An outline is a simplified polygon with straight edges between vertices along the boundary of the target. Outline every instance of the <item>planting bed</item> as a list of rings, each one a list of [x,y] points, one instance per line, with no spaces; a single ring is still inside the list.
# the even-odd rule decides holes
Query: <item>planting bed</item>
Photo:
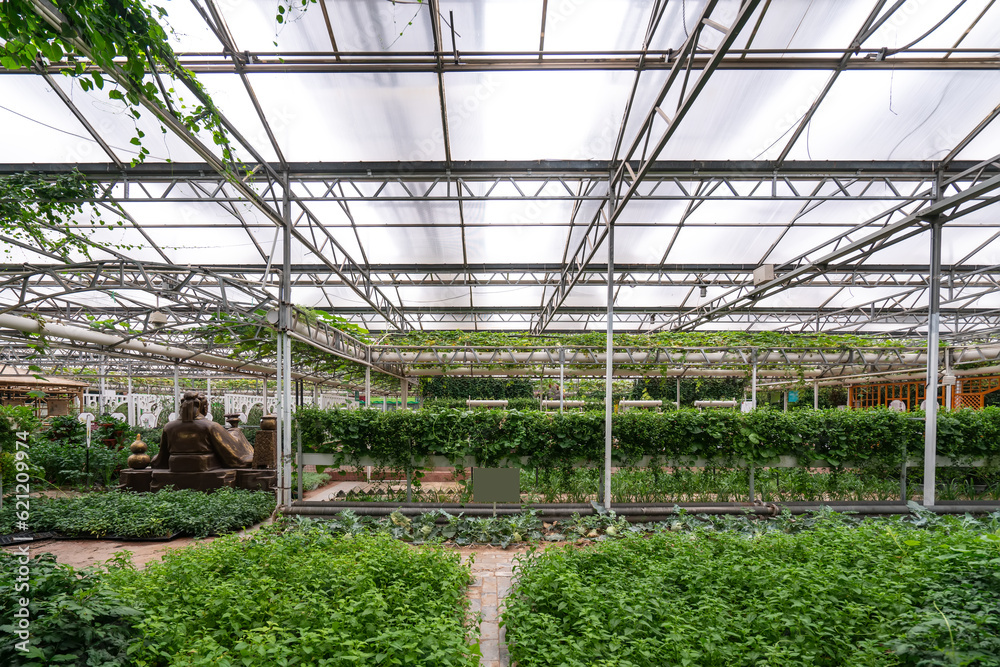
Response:
[[[274,510],[275,500],[272,493],[230,489],[223,489],[211,494],[187,490],[174,491],[166,490],[153,494],[141,494],[116,491],[86,494],[68,498],[30,498],[30,527],[34,532],[54,531],[64,536],[129,539],[145,539],[184,535],[199,537],[240,530],[268,518]],[[16,528],[16,505],[9,501],[0,512],[0,535],[12,534]]]
[[[511,657],[521,667],[593,665],[999,665],[1000,659],[1000,523],[996,517],[982,521],[919,515],[908,521],[869,520],[859,523],[837,515],[821,515],[804,520],[749,524],[742,530],[668,531],[646,538],[636,536],[583,548],[565,547],[527,557],[515,569],[515,588],[503,614]]]
[[[470,582],[469,568],[461,564],[458,554],[431,547],[415,550],[387,535],[338,538],[316,528],[267,526],[249,536],[226,536],[210,543],[175,551],[140,571],[132,568],[122,556],[111,562],[109,570],[76,570],[55,564],[50,556],[37,557],[29,566],[33,573],[31,607],[35,652],[27,658],[14,652],[12,635],[4,633],[0,649],[0,665],[96,664],[143,665],[422,665],[471,667],[478,664],[474,626],[467,618],[466,588]],[[15,557],[0,553],[0,618],[9,619],[17,604],[14,586]]]

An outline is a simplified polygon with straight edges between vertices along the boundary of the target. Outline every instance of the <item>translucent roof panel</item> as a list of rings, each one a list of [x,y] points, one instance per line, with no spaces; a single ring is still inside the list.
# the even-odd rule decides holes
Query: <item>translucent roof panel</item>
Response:
[[[60,100],[42,78],[34,75],[2,75],[0,79],[0,118],[4,123],[4,138],[0,145],[0,161],[7,163],[75,162],[79,161],[110,162],[109,158],[96,141]]]
[[[466,234],[469,263],[525,263],[529,262],[552,263],[561,263],[566,236],[565,228],[545,227],[514,228],[495,226],[466,229]]]
[[[446,50],[451,49],[451,31],[448,22],[454,16],[455,44],[459,52],[502,51],[537,51],[539,47],[542,13],[542,3],[537,0],[442,0],[439,4],[442,17],[442,30]]]
[[[608,159],[611,155],[630,86],[631,74],[623,72],[546,71],[542,72],[508,72],[454,73],[445,76],[449,124],[453,157],[457,160]]]
[[[373,202],[369,201],[356,201],[348,203],[348,209],[357,225],[379,227],[389,226],[396,227],[404,226],[406,227],[459,225],[461,221],[458,204],[454,202],[400,201]],[[341,208],[336,204],[325,204],[322,210],[330,210],[334,206]],[[312,206],[312,210],[321,210]]]
[[[391,51],[398,52],[433,51],[433,33],[429,2],[373,2],[369,0],[337,0],[327,3],[332,28],[340,51],[374,52]],[[321,12],[309,11],[306,18],[322,26]],[[279,45],[283,43],[279,37]]]
[[[850,159],[863,155],[872,160],[935,160],[943,157],[995,107],[1000,95],[1000,78],[991,72],[975,71],[848,71],[841,74],[811,122],[809,131],[801,136],[788,159],[815,160]],[[973,157],[988,158],[996,153],[990,153]]]
[[[501,307],[524,306],[534,310],[541,302],[543,288],[534,286],[478,286],[471,288],[474,305],[481,307]]]
[[[462,263],[462,247],[461,230],[456,228],[393,228],[389,229],[365,226],[358,231],[369,260],[372,264],[385,263]]]
[[[394,290],[399,296],[401,303],[408,307],[437,307],[470,306],[470,294],[468,288],[456,286],[446,286],[442,287],[430,286],[400,286]]]
[[[863,47],[876,49],[884,47],[895,49],[912,44],[916,49],[948,49],[960,42],[960,48],[994,48],[1000,35],[1000,9],[988,0],[967,0],[948,18],[949,13],[956,8],[956,3],[944,2],[906,2],[873,34],[863,43]],[[964,40],[963,35],[978,18],[979,22]],[[983,11],[988,8],[986,14],[979,18]],[[943,20],[942,25],[934,27]]]
[[[167,13],[166,19],[161,20],[161,24],[165,27],[170,45],[176,53],[193,52],[217,52],[221,50],[221,44],[197,10],[192,2],[168,2],[160,5]],[[224,12],[227,2],[220,2],[217,4]],[[245,7],[248,3],[240,2]]]
[[[561,2],[549,2],[545,30],[545,51],[582,51],[587,52],[633,50],[640,50],[649,21],[652,4],[651,0],[572,0]],[[672,12],[668,9],[667,14],[678,14],[664,18],[662,28],[669,37],[680,13],[679,8]],[[700,11],[696,5],[704,5],[703,0],[687,2],[692,12]],[[680,42],[675,40],[675,48]]]
[[[108,98],[108,92],[114,85],[110,82],[105,83],[105,90],[83,91],[76,80],[66,77],[54,77],[55,81],[70,98],[80,112],[110,146],[121,161],[128,163],[137,155],[137,148],[130,143],[140,130],[144,133],[143,146],[149,150],[146,162],[183,161],[202,161],[184,141],[170,132],[164,132],[161,125],[152,113],[143,108],[140,119],[136,119],[127,111],[122,103]],[[53,105],[62,104],[56,94],[52,92],[49,104]],[[217,148],[208,135],[206,145],[218,154]],[[95,161],[105,160],[94,153]],[[165,85],[173,85],[167,77]],[[181,94],[188,100],[193,96]]]
[[[758,227],[736,228],[719,226],[711,227],[683,228],[679,233],[672,249],[666,259],[667,263],[679,262],[736,264],[745,263],[756,263],[782,231],[778,229]]]
[[[794,129],[822,90],[830,74],[823,71],[769,71],[722,70],[714,73],[660,156],[660,159],[721,159],[740,160],[773,159],[779,156]]]
[[[812,49],[827,49],[834,50],[847,48],[873,8],[873,0],[783,0],[779,3],[771,2],[754,35],[750,48],[760,50]],[[758,22],[758,13],[748,23],[735,44],[735,48],[746,48],[747,41]]]
[[[343,73],[338,75],[320,74],[258,74],[249,76],[270,124],[289,161],[409,161],[442,160],[444,156],[443,131],[441,125],[436,76],[432,74]]]
[[[511,201],[507,200],[489,201],[467,201],[463,205],[465,224],[510,225],[568,225],[573,214],[574,207],[572,201],[521,200]]]

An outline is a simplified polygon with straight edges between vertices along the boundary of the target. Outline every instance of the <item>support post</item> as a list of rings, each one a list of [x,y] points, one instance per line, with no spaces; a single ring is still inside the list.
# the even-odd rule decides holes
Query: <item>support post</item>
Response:
[[[291,201],[288,173],[284,174],[283,189],[282,265],[279,288],[279,321],[278,344],[279,352],[276,373],[278,384],[277,398],[279,403],[278,416],[278,490],[280,494],[279,505],[291,506],[291,431],[292,407],[291,384],[291,339],[287,332],[292,326],[291,275]]]
[[[818,382],[814,382],[813,387],[813,407],[816,411],[819,409],[819,386]]]
[[[605,509],[611,511],[611,473],[612,449],[613,395],[613,322],[614,288],[614,224],[609,221],[608,226],[607,246],[608,260],[607,289],[607,322],[606,345],[606,373],[605,442],[603,480],[603,504]]]
[[[212,399],[211,382],[211,378],[207,376],[206,381],[206,387],[207,413],[207,417],[211,420],[213,420],[212,413]],[[224,421],[221,423],[225,423]]]
[[[101,416],[106,413],[106,402],[105,398],[106,384],[106,368],[103,359],[104,359],[103,354],[101,358],[102,360],[98,366],[99,375],[98,382],[99,397],[98,402],[98,411]]]
[[[371,406],[371,369],[368,365],[365,368],[365,408],[370,410]]]
[[[786,412],[788,411],[788,389],[784,389],[783,394],[783,411]]]
[[[561,347],[559,351],[560,365],[559,392],[559,411],[562,415],[564,408],[564,397],[565,393],[564,389],[565,375],[565,349]]]
[[[179,385],[179,365],[175,363],[173,369],[173,380],[174,402],[174,407],[173,411],[175,415],[179,415],[180,392]]]
[[[401,387],[400,391],[401,399],[401,410],[407,410],[408,394],[408,381],[404,376],[401,380]]]
[[[136,426],[135,403],[133,393],[133,388],[131,362],[127,362],[127,394],[126,398],[127,412],[127,422],[131,428]]]
[[[944,411],[950,411],[953,409],[955,384],[945,384],[945,390]],[[944,359],[945,374],[950,374],[951,368],[951,353],[950,348],[945,348],[943,353]]]
[[[756,409],[757,405],[757,360],[757,351],[755,348],[752,353],[752,366],[751,389],[751,409]]]
[[[681,380],[679,376],[676,379],[675,393],[676,401],[676,408],[679,410],[681,406]]]
[[[304,500],[304,471],[301,434],[301,429],[296,429],[296,456],[297,484],[297,494],[296,498],[300,502]],[[300,379],[296,381],[296,409],[301,408],[304,401],[304,380]]]
[[[941,244],[943,221],[931,220],[930,278],[929,287],[929,315],[927,341],[927,372],[925,398],[925,421],[923,503],[925,507],[935,506],[936,466],[936,450],[939,348],[941,264]]]

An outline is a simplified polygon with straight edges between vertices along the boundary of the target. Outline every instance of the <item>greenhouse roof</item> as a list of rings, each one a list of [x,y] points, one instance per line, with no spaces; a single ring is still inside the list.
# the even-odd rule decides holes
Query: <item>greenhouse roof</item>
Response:
[[[0,70],[1,175],[32,171],[52,176],[76,169],[99,185],[94,203],[106,221],[123,215],[123,227],[78,219],[100,248],[64,260],[8,238],[0,285],[0,310],[85,324],[104,319],[151,335],[150,314],[166,313],[163,339],[221,312],[247,313],[276,308],[286,246],[292,304],[330,311],[371,331],[455,329],[550,332],[600,330],[606,328],[608,251],[614,242],[614,330],[625,332],[728,329],[921,336],[927,328],[931,228],[942,222],[941,336],[957,339],[990,338],[1000,322],[1000,203],[1000,55],[1000,5],[992,0],[766,0],[329,0],[289,10],[277,24],[275,0],[165,2],[173,48],[216,102],[248,174],[219,173],[220,151],[209,134],[162,127],[149,112],[137,121],[104,90],[86,90],[57,63],[44,62],[34,70]],[[150,153],[142,165],[131,166],[137,126]]]

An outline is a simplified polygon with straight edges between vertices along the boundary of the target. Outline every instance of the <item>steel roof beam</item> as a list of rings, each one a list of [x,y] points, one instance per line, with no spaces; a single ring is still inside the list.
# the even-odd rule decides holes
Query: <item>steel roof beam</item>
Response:
[[[581,268],[590,262],[644,179],[652,168],[656,159],[690,109],[718,65],[761,0],[747,0],[741,4],[732,25],[726,28],[722,39],[691,85],[690,91],[687,86],[693,66],[692,56],[705,26],[720,29],[710,18],[716,6],[716,0],[708,0],[695,27],[686,41],[664,84],[623,156],[623,162],[618,164],[616,154],[604,201],[584,231],[579,246],[569,255],[559,283],[541,309],[538,319],[532,326],[532,332],[541,333],[567,297],[581,274]],[[660,107],[679,82],[678,105],[668,113]],[[640,160],[639,169],[633,169],[629,163],[633,160]]]
[[[439,67],[437,52],[398,53],[246,52],[244,71],[251,74],[324,73],[360,72],[371,73],[437,73],[507,71],[648,71],[672,69],[679,52],[654,50],[647,53],[644,59],[640,51],[572,52],[546,52],[541,60],[541,52],[461,52],[458,62],[448,57]],[[834,49],[794,49],[783,51],[751,49],[730,51],[718,65],[718,69],[756,71],[835,70],[860,71],[996,70],[997,64],[996,51],[989,49],[913,49],[902,55],[884,57],[880,49],[862,49],[857,53]],[[196,74],[237,73],[237,68],[225,52],[204,54],[179,53],[179,63]],[[698,50],[692,62],[692,69],[702,69],[711,58],[709,50]],[[59,64],[50,64],[44,70],[56,75],[67,68]],[[0,70],[0,75],[20,74],[25,70]],[[846,65],[842,65],[845,55],[849,55]]]

